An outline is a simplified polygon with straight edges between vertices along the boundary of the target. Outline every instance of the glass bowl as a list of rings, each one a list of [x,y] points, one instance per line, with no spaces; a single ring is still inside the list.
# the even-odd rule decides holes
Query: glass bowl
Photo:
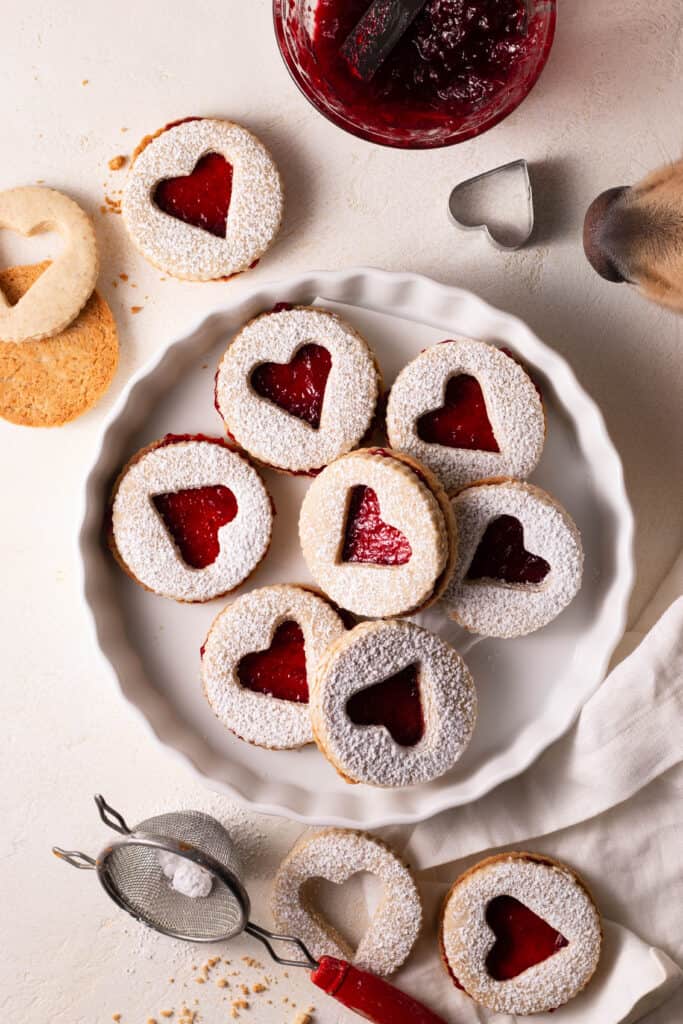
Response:
[[[293,79],[303,94],[318,111],[335,124],[354,135],[369,141],[388,146],[409,149],[423,149],[443,147],[467,140],[483,133],[501,121],[517,108],[535,85],[548,59],[555,35],[557,12],[557,0],[528,0],[530,45],[526,53],[515,61],[510,77],[506,84],[473,112],[463,115],[442,110],[426,112],[417,125],[415,116],[402,122],[396,104],[390,112],[371,103],[360,109],[342,97],[321,67],[312,44],[312,38],[317,0],[273,0],[275,31],[281,55]]]

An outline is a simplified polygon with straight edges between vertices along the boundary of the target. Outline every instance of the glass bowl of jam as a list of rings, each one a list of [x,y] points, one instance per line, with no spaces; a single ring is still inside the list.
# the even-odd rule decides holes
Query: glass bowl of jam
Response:
[[[370,141],[389,146],[414,149],[436,148],[464,141],[487,131],[516,109],[536,83],[548,59],[556,29],[556,0],[428,0],[398,43],[369,80],[359,76],[343,54],[344,43],[371,6],[371,0],[274,0],[274,21],[279,48],[289,72],[304,95],[329,120],[353,134]]]

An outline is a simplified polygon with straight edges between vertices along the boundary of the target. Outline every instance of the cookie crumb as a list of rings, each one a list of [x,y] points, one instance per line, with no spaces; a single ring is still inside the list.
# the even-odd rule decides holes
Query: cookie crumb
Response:
[[[173,1016],[174,1011],[171,1009],[165,1009],[159,1011],[160,1016],[165,1018],[169,1018]]]
[[[143,307],[139,306],[131,306],[129,311],[133,314],[137,314],[142,311]]]
[[[129,275],[125,273],[120,273],[119,276],[120,280],[126,282],[129,280]],[[192,965],[193,969],[196,969],[196,965]]]
[[[253,984],[251,989],[253,993],[261,993],[267,990],[267,986],[261,983]]]
[[[250,1004],[249,1004],[248,1000],[241,998],[243,999],[237,999],[232,1002],[232,1007],[236,1009],[249,1009]]]
[[[83,85],[81,86],[85,86],[89,85],[89,79],[83,79],[81,84]]]
[[[216,987],[221,988],[225,988],[229,986],[229,983],[227,979],[223,977],[217,979],[216,983]]]
[[[110,170],[115,171],[122,169],[125,165],[127,161],[127,157],[121,154],[114,157],[108,162],[108,166]]]
[[[307,1012],[300,1012],[294,1020],[292,1024],[312,1024],[313,1019],[311,1013]]]
[[[119,1013],[116,1013],[112,1014],[112,1021],[117,1022],[121,1021],[121,1016],[123,1016]]]

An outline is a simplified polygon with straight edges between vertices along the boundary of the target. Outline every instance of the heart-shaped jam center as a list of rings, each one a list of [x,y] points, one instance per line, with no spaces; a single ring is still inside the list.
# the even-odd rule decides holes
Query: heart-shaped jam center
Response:
[[[232,191],[233,167],[221,154],[209,153],[201,157],[190,175],[161,180],[155,187],[153,201],[158,208],[170,216],[222,238],[226,238],[228,214]]]
[[[307,344],[298,350],[291,361],[285,364],[267,362],[256,366],[251,375],[251,385],[257,393],[292,415],[303,420],[315,429],[319,429],[326,386],[332,363],[330,352],[323,347],[315,344]]]
[[[495,981],[505,981],[516,977],[531,967],[546,960],[568,945],[568,939],[519,901],[509,895],[501,895],[491,900],[486,909],[486,920],[497,939],[486,959],[486,970]]]
[[[218,536],[220,528],[233,520],[238,512],[237,500],[230,489],[222,485],[215,485],[155,495],[152,500],[180,552],[183,561],[192,568],[202,569],[214,563],[219,555],[220,547]]]
[[[298,623],[288,620],[278,625],[269,649],[248,654],[240,660],[237,670],[239,681],[243,687],[278,699],[300,703],[308,703],[309,697],[307,678],[304,635]]]
[[[481,386],[475,377],[465,374],[450,378],[446,387],[444,405],[437,409],[423,415],[417,420],[417,431],[419,438],[427,443],[436,444],[452,448],[492,452],[498,453],[500,449],[495,437],[488,415]]]
[[[531,553],[525,549],[523,526],[514,516],[502,515],[489,523],[478,546],[465,578],[472,580],[485,578],[499,580],[512,584],[539,584],[546,578],[551,568],[548,562],[541,557]]]
[[[348,509],[342,555],[342,561],[391,566],[405,565],[413,555],[409,541],[400,530],[384,522],[381,518],[379,501],[376,492],[371,488],[364,485],[358,485],[352,488]]]
[[[384,726],[398,745],[405,747],[415,746],[424,736],[424,720],[419,690],[418,665],[413,664],[385,680],[354,693],[346,703],[346,713],[354,724],[364,726]]]

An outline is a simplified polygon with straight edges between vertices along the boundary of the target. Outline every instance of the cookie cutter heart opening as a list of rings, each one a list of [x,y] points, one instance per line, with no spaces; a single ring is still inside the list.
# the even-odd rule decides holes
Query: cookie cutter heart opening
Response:
[[[450,219],[459,228],[466,231],[481,231],[494,247],[502,251],[516,251],[528,243],[534,231],[535,219],[533,190],[528,162],[523,158],[492,169],[457,184],[450,193],[448,207]]]

